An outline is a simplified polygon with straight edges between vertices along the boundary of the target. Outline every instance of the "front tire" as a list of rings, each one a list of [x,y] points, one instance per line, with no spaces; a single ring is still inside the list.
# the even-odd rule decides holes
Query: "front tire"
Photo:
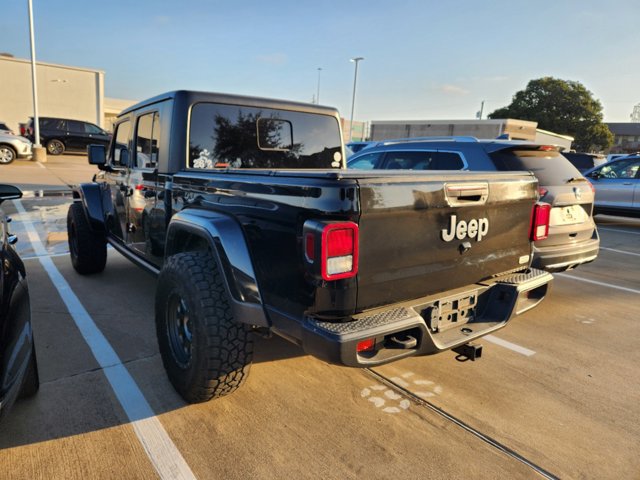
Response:
[[[59,140],[53,139],[48,142],[46,146],[47,150],[48,153],[52,155],[61,155],[65,150],[65,146],[63,142]]]
[[[225,396],[233,392],[243,384],[248,376],[253,355],[253,343],[249,326],[237,322],[233,317],[229,300],[221,273],[216,262],[210,253],[200,252],[188,252],[174,255],[168,258],[159,276],[156,297],[156,328],[161,356],[170,381],[181,396],[189,403],[198,403]]]
[[[89,274],[98,273],[104,270],[106,263],[107,254],[106,247],[106,239],[104,234],[92,231],[84,212],[84,206],[80,203],[74,201],[69,208],[67,218],[67,230],[71,260],[74,268],[79,274]]]
[[[10,164],[16,159],[17,155],[16,151],[11,147],[7,145],[0,145],[0,164]]]

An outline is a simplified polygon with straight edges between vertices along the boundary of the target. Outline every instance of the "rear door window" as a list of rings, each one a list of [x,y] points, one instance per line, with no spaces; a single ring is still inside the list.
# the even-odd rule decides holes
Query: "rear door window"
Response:
[[[455,152],[423,151],[399,151],[389,152],[386,154],[383,168],[388,169],[434,170],[462,170],[465,166],[460,154]]]
[[[226,168],[339,168],[343,165],[340,127],[335,117],[325,115],[274,109],[207,103],[199,103],[192,107],[189,131],[189,149],[188,168],[203,169]]]
[[[140,168],[155,168],[157,164],[159,137],[160,128],[159,121],[159,116],[157,112],[153,112],[141,116],[138,120],[136,135],[136,163],[135,167]]]
[[[83,122],[73,120],[69,120],[68,122],[67,120],[68,129],[70,132],[77,133],[85,133],[84,125]]]

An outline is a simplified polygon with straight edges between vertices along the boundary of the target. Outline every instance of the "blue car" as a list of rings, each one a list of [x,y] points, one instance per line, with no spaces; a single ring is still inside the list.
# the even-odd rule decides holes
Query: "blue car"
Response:
[[[17,398],[34,395],[39,389],[38,370],[31,321],[30,306],[25,267],[12,245],[16,242],[17,238],[9,233],[8,220],[2,209],[0,209],[0,279],[0,419],[5,416],[8,410]],[[14,186],[0,184],[0,203],[6,200],[21,198],[22,192]]]

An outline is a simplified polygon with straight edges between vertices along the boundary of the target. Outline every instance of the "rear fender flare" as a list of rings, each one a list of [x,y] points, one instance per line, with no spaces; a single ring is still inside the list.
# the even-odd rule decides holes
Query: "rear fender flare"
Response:
[[[173,215],[167,231],[165,257],[189,251],[210,249],[222,273],[236,321],[262,327],[269,327],[270,323],[263,307],[263,303],[248,247],[241,226],[230,216],[215,212],[200,210],[186,210]]]

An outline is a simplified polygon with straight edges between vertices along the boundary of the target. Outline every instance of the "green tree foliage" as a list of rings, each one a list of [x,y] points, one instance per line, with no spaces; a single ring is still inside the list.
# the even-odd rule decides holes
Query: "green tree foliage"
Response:
[[[602,104],[579,82],[562,80],[550,77],[531,80],[525,89],[517,92],[514,96],[510,105],[496,110],[490,114],[488,118],[497,119],[511,118],[538,122],[539,128],[574,137],[573,147],[579,151],[601,151],[613,145],[614,136],[603,122]]]

